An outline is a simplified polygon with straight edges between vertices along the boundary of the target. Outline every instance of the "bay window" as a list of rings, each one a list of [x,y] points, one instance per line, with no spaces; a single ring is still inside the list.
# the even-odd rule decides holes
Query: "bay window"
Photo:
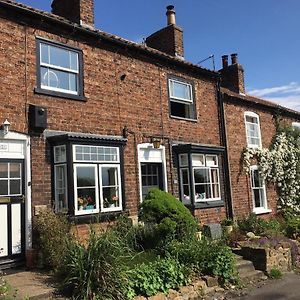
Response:
[[[55,208],[56,212],[67,212],[76,216],[90,215],[102,213],[123,211],[123,200],[121,156],[123,155],[123,145],[126,141],[121,138],[113,142],[102,145],[94,142],[90,144],[84,144],[84,139],[75,139],[69,142],[67,134],[63,137],[60,136],[48,138],[52,142],[61,143],[61,140],[65,140],[63,145],[55,145],[53,148],[53,172],[54,178],[53,193],[55,201]]]
[[[174,147],[175,152],[179,152],[178,158],[179,166],[179,173],[178,171],[180,186],[180,196],[181,200],[184,204],[199,207],[223,206],[224,204],[222,185],[223,179],[222,166],[220,163],[222,156],[223,149],[193,145],[179,145]]]

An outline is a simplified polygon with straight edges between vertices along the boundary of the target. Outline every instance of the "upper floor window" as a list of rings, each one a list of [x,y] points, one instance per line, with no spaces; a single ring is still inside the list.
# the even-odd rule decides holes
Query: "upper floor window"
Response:
[[[37,69],[38,86],[36,91],[52,95],[75,98],[82,97],[83,95],[82,53],[79,49],[71,48],[67,46],[52,42],[38,39],[37,42],[37,52],[38,58],[37,62],[38,71]]]
[[[245,112],[245,116],[244,114],[245,120],[246,133],[247,141],[247,146],[253,148],[260,148],[262,144],[261,141],[261,137],[260,126],[259,117],[256,113],[250,112]]]
[[[176,78],[169,78],[168,81],[169,92],[170,106],[170,112],[171,116],[173,116],[188,119],[196,119],[195,108],[194,96],[193,87],[191,83],[187,81]]]

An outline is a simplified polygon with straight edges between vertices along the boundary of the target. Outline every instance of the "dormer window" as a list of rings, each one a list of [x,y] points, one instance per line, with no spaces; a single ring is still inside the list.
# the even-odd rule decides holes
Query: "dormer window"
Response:
[[[83,96],[83,85],[82,62],[82,54],[81,50],[57,43],[45,40],[37,39],[37,80],[37,87],[36,92],[42,93],[50,95],[77,99]]]
[[[245,112],[244,118],[245,118],[246,135],[247,141],[247,146],[251,148],[261,148],[262,144],[261,141],[261,135],[259,117],[256,113],[250,112]]]
[[[192,83],[188,81],[181,79],[172,77],[168,79],[169,94],[170,104],[170,115],[173,117],[196,120],[195,107],[194,92]]]

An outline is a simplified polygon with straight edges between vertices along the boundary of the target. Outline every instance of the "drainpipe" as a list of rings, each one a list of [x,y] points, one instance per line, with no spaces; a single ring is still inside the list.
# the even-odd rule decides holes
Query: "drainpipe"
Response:
[[[233,219],[234,218],[234,214],[232,202],[232,194],[231,185],[230,168],[229,161],[228,148],[227,133],[226,126],[223,100],[220,88],[221,84],[221,77],[219,76],[217,80],[216,89],[217,87],[217,95],[219,111],[220,124],[221,142],[224,147],[225,147],[224,160],[224,172],[225,176],[224,180],[225,186],[225,191],[226,197],[225,195],[226,202],[225,200],[227,218]]]

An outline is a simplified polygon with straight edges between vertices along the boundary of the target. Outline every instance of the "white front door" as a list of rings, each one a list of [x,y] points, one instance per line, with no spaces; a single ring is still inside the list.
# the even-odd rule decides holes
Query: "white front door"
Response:
[[[31,226],[31,196],[30,143],[30,138],[26,135],[10,131],[4,135],[0,130],[0,269],[6,268],[14,265],[24,259],[26,249],[31,249],[31,237],[32,233]]]
[[[0,159],[0,264],[2,264],[12,260],[19,260],[24,256],[25,242],[25,201],[24,178],[24,160]]]

